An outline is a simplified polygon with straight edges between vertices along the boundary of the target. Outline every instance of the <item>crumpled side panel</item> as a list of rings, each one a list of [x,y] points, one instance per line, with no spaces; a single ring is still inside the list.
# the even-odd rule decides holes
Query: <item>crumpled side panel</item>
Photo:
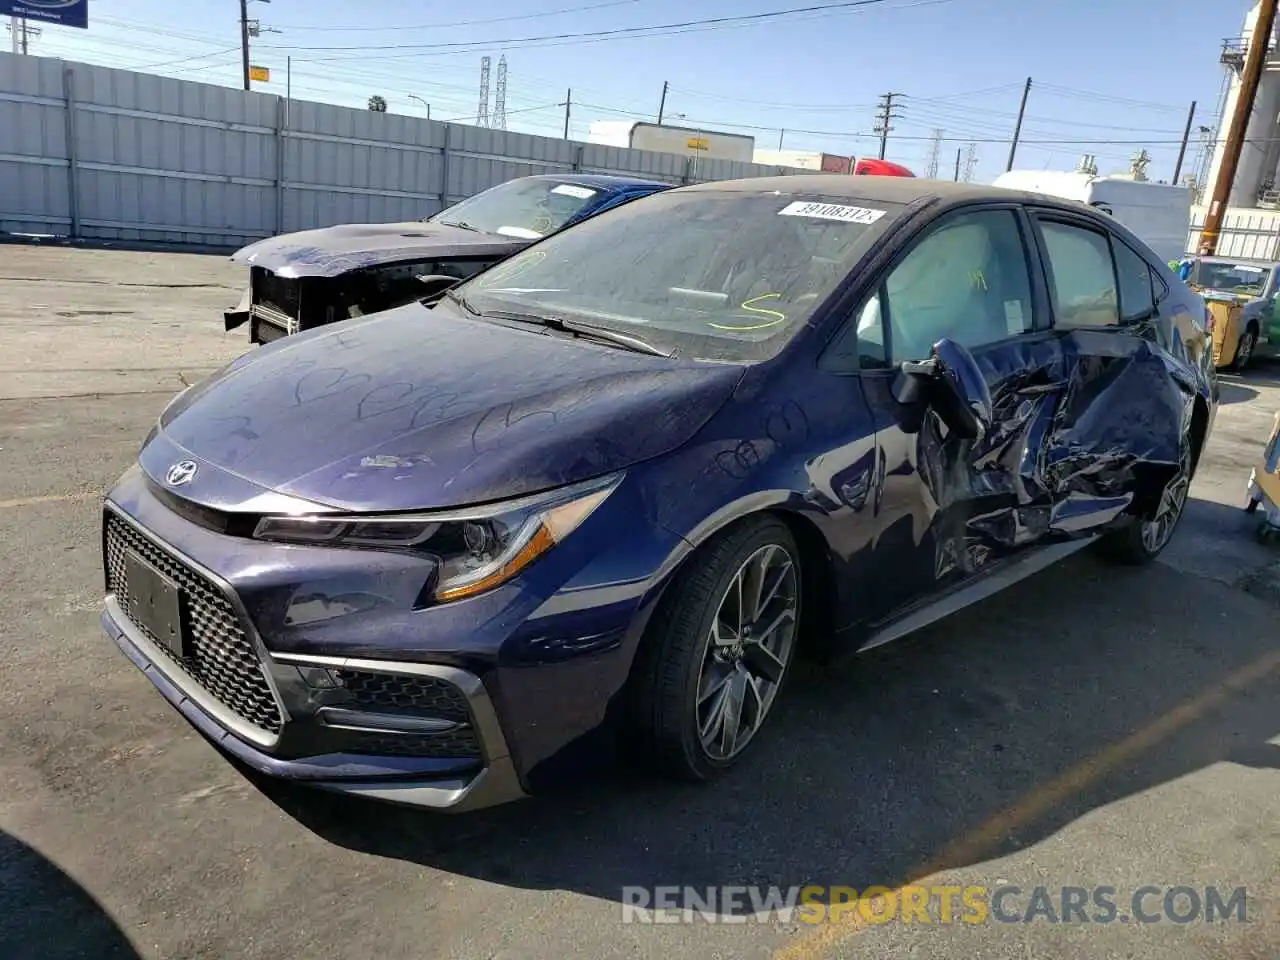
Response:
[[[916,442],[921,479],[940,508],[934,517],[937,577],[976,571],[997,555],[1048,536],[1069,536],[1095,529],[1130,509],[1140,511],[1155,498],[1177,468],[1194,400],[1158,347],[1147,340],[1106,331],[1082,330],[1029,342],[1008,342],[972,352],[990,387],[993,417],[987,436],[973,442],[950,436],[936,415],[926,415]]]

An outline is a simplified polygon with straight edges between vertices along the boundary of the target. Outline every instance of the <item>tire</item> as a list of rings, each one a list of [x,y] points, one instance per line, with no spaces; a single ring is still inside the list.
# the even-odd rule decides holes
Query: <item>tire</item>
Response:
[[[1251,325],[1241,337],[1237,347],[1237,352],[1230,366],[1231,371],[1243,371],[1253,359],[1256,348],[1258,334],[1256,329]]]
[[[790,671],[800,633],[803,572],[798,546],[787,525],[775,517],[745,520],[711,539],[686,565],[669,588],[647,630],[632,673],[633,693],[630,729],[644,762],[661,775],[688,781],[709,781],[736,764],[765,724]],[[763,581],[758,594],[774,595],[755,619],[756,631],[738,631],[727,623],[733,620],[733,600],[742,572],[748,598],[757,591],[754,585]],[[720,716],[719,736],[707,737],[705,728],[717,729],[713,717]],[[765,625],[778,621],[774,632],[764,637]]]
[[[1165,485],[1157,511],[1157,516],[1151,520],[1138,519],[1122,528],[1104,535],[1099,542],[1099,550],[1111,560],[1130,565],[1141,565],[1151,562],[1167,547],[1183,514],[1193,473],[1193,454],[1187,442],[1176,475]]]

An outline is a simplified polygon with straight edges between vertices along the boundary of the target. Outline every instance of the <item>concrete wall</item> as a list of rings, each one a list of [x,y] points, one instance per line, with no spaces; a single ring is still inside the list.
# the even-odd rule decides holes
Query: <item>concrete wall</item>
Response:
[[[710,160],[597,145],[328,105],[56,59],[0,53],[0,232],[48,234],[85,238],[237,247],[262,236],[341,223],[420,219],[491,186],[522,175],[573,171],[638,175],[677,184],[804,171],[725,160]]]

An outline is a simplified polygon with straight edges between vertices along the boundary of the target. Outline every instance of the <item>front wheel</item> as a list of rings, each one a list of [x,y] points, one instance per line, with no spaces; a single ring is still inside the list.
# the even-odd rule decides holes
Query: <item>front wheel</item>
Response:
[[[797,545],[786,524],[775,518],[744,521],[707,544],[679,576],[652,621],[636,663],[634,723],[647,759],[665,775],[696,781],[708,780],[732,766],[756,738],[771,711],[793,658],[801,616],[802,572]]]

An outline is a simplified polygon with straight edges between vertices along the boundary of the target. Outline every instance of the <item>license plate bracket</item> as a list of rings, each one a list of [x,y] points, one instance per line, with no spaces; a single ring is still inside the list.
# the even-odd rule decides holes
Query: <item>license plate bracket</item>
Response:
[[[124,564],[130,604],[129,615],[172,655],[180,659],[187,657],[186,601],[183,593],[175,582],[154,566],[132,551],[125,551]]]

